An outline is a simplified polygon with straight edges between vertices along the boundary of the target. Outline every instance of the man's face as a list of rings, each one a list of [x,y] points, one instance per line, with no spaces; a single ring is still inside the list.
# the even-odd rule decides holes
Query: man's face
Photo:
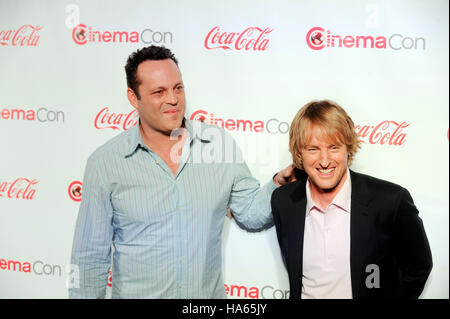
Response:
[[[347,172],[348,164],[348,153],[346,145],[339,143],[333,143],[322,131],[318,125],[310,125],[310,138],[307,144],[301,151],[303,166],[310,179],[310,183],[312,190],[321,193],[329,193],[334,191],[337,193],[345,182],[345,176]]]
[[[180,127],[185,113],[185,94],[181,74],[175,62],[169,59],[163,60],[148,60],[139,64],[137,71],[137,77],[141,84],[138,87],[140,98],[139,100],[133,91],[130,87],[127,92],[128,98],[130,102],[138,111],[142,125],[151,130],[163,133],[169,135],[171,131]]]

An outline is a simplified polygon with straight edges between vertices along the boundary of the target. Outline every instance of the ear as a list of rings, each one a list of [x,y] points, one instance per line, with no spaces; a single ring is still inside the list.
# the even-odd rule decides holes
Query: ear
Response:
[[[134,108],[138,109],[138,102],[137,104],[138,99],[134,91],[130,88],[128,88],[127,91],[127,97],[130,103]]]

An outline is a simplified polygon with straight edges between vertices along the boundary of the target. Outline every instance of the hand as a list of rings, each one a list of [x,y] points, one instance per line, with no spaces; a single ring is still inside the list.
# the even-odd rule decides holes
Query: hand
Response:
[[[288,183],[296,181],[296,179],[294,171],[294,165],[292,164],[287,167],[279,172],[278,173],[278,174],[274,176],[273,180],[274,182],[277,186],[281,186]]]

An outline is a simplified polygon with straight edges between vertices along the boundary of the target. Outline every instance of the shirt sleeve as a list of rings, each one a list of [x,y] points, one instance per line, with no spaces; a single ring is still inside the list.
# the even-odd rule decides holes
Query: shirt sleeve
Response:
[[[237,223],[242,227],[250,231],[256,231],[268,228],[274,225],[271,209],[271,197],[272,193],[277,187],[272,180],[261,187],[259,181],[252,177],[250,170],[242,158],[242,154],[237,144],[235,145],[238,155],[236,159],[237,163],[233,165],[234,178],[228,205],[232,211]]]
[[[111,246],[113,234],[112,220],[113,212],[108,188],[102,176],[104,176],[100,170],[99,160],[93,160],[91,156],[87,163],[83,181],[82,198],[75,229],[71,260],[72,268],[76,269],[79,276],[74,278],[74,281],[69,288],[69,298],[105,298],[108,274],[111,264]]]

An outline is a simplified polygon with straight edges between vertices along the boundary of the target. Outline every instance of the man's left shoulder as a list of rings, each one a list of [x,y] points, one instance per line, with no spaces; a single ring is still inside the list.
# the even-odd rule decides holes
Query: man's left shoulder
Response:
[[[373,176],[355,172],[351,170],[351,180],[353,185],[352,189],[357,189],[358,191],[362,189],[366,189],[368,193],[379,198],[383,198],[387,200],[396,198],[398,195],[407,191],[404,187],[391,181],[386,180],[378,178]]]

